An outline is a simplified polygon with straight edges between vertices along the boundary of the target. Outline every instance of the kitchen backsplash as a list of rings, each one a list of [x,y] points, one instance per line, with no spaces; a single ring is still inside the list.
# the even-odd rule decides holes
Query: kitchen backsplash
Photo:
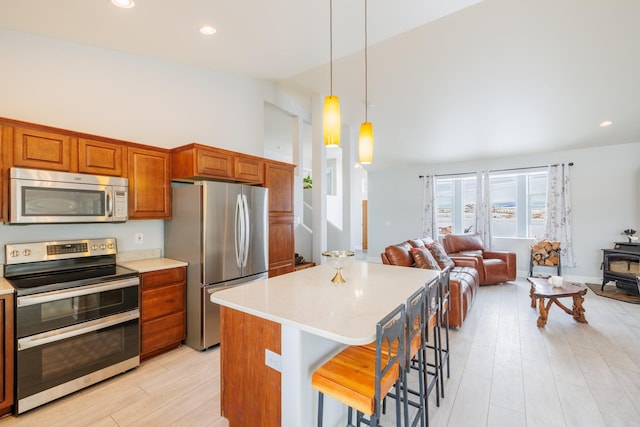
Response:
[[[157,248],[153,249],[130,251],[120,252],[116,255],[117,262],[122,262],[139,260],[143,259],[158,258],[162,256],[162,249]]]

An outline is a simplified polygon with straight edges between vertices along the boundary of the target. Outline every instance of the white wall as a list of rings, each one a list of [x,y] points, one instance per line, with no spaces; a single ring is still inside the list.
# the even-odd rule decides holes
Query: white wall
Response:
[[[0,29],[0,117],[30,122],[155,146],[170,148],[195,142],[259,156],[263,156],[263,112],[265,100],[309,121],[309,114],[272,83],[153,59]],[[163,248],[163,221],[132,221],[125,224],[16,226],[0,225],[0,249],[7,243],[87,237],[118,237],[119,251]],[[145,232],[143,245],[133,243],[134,232]]]
[[[450,164],[429,165],[393,170],[369,172],[369,259],[379,262],[381,253],[386,246],[420,235],[423,197],[422,180],[417,176],[427,173],[431,174],[462,173],[480,170],[536,166],[564,161],[575,163],[571,169],[574,247],[577,264],[576,268],[564,268],[563,274],[581,280],[601,280],[602,248],[612,248],[613,242],[627,240],[620,234],[623,229],[630,228],[638,229],[640,223],[639,216],[640,143],[627,144],[516,157]],[[521,274],[528,269],[528,241],[520,239],[495,239],[493,248],[517,250],[518,256],[518,269]]]

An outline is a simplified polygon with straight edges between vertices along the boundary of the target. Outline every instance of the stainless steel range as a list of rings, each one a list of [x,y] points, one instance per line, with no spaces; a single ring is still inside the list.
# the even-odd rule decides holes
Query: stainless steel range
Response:
[[[15,324],[16,330],[16,381],[17,413],[21,413],[135,367],[139,365],[139,329],[138,272],[116,265],[116,238],[11,244],[5,245],[6,257],[4,275],[16,290]]]

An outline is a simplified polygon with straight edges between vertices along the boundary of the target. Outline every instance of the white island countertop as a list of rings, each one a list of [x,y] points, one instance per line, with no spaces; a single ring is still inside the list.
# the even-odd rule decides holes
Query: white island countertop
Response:
[[[405,303],[407,298],[421,286],[439,276],[438,271],[355,261],[342,271],[347,282],[339,286],[332,284],[331,279],[336,271],[326,264],[267,279],[261,280],[213,293],[210,298],[215,303],[288,326],[347,345],[361,345],[375,341],[376,323],[397,306]]]

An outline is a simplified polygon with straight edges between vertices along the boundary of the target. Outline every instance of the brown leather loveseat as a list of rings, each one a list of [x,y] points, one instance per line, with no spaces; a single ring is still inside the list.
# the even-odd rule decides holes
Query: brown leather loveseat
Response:
[[[474,257],[478,260],[476,268],[478,271],[480,285],[488,285],[501,283],[514,280],[516,279],[516,254],[512,252],[500,251],[489,251],[485,250],[481,237],[477,234],[464,234],[458,235],[450,234],[443,237],[443,245],[446,252],[450,257],[455,258],[464,256],[469,257]]]
[[[451,308],[449,314],[449,323],[451,327],[457,328],[461,327],[474,301],[480,281],[476,268],[478,262],[475,257],[448,257],[439,243],[427,237],[409,240],[405,242],[388,246],[381,255],[382,260],[384,264],[444,270],[446,268],[450,268],[450,300]],[[425,257],[430,259],[418,266],[417,260],[421,261]]]

